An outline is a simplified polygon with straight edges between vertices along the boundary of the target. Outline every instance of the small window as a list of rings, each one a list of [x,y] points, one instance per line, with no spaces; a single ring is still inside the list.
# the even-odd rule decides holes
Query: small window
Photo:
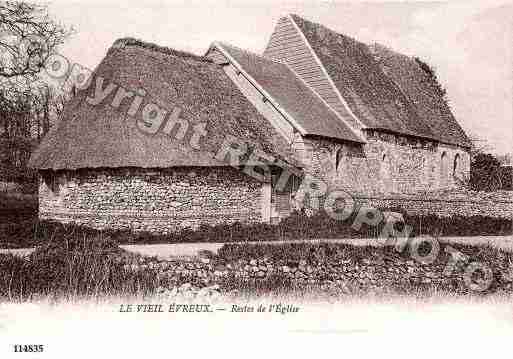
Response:
[[[440,171],[440,184],[442,188],[447,186],[448,184],[449,171],[448,170],[448,160],[446,152],[443,152],[441,156]]]
[[[43,173],[42,178],[45,184],[50,190],[52,193],[57,194],[59,193],[59,182],[58,178],[55,174],[55,173],[48,171],[50,172]]]
[[[342,159],[343,153],[343,149],[341,148],[337,150],[336,155],[336,161],[335,168],[338,173],[339,169]]]
[[[460,171],[459,166],[460,168],[460,155],[458,154],[457,153],[454,159],[453,170],[453,176],[456,177],[457,177]]]

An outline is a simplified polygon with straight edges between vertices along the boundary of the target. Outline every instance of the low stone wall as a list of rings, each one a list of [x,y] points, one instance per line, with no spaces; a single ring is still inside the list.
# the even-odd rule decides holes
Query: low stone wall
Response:
[[[165,233],[186,227],[195,228],[202,224],[213,224],[239,222],[258,222],[262,220],[262,192],[263,184],[230,167],[211,167],[207,168],[181,168],[162,170],[125,169],[109,170],[92,170],[70,171],[44,174],[40,182],[39,197],[39,215],[41,219],[54,220],[66,223],[73,222],[87,225],[93,228],[129,229],[135,231],[148,231],[158,233]]]
[[[360,203],[363,203],[374,208],[401,208],[411,215],[437,215],[441,217],[448,217],[457,215],[462,216],[485,216],[489,217],[513,219],[513,192],[509,191],[493,192],[494,193],[462,191],[453,191],[434,193],[425,193],[406,195],[361,196],[355,196],[355,200]]]
[[[458,251],[450,255],[444,254],[431,264],[424,264],[408,256],[400,255],[392,249],[386,252],[374,246],[373,255],[344,257],[335,255],[319,256],[319,260],[274,260],[267,257],[261,257],[224,261],[217,258],[210,259],[176,260],[156,262],[156,259],[148,259],[134,266],[140,269],[153,268],[157,267],[163,278],[185,278],[194,284],[202,283],[205,285],[238,283],[246,281],[252,282],[270,280],[278,282],[301,286],[313,285],[329,288],[337,287],[347,293],[358,293],[378,290],[383,291],[394,290],[398,293],[421,289],[445,290],[453,293],[513,291],[513,254],[497,252],[493,258],[484,259],[471,257],[466,258]],[[475,278],[468,282],[469,276],[465,274],[473,263],[483,264],[491,270],[492,278],[490,285],[483,290],[472,286],[476,284]]]

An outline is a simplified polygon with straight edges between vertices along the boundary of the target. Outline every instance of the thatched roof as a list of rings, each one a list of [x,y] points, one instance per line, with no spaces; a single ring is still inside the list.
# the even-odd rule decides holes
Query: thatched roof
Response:
[[[267,120],[259,114],[232,82],[220,67],[206,58],[130,39],[117,40],[95,71],[95,75],[104,77],[103,89],[112,82],[130,91],[144,89],[147,93],[140,109],[147,103],[155,103],[171,112],[175,108],[181,109],[181,117],[193,125],[205,121],[208,135],[202,139],[200,151],[190,148],[187,136],[183,142],[161,133],[151,136],[141,133],[136,126],[136,119],[141,119],[141,109],[134,118],[126,115],[133,99],[125,99],[117,109],[110,106],[116,91],[112,92],[100,105],[92,106],[85,99],[95,91],[95,78],[87,90],[82,91],[66,106],[61,122],[44,140],[32,156],[30,166],[40,169],[114,168],[119,167],[162,168],[177,166],[218,166],[227,164],[213,159],[227,135],[232,135],[249,145],[290,163],[294,162],[288,145]]]
[[[319,24],[313,23],[295,15],[291,15],[352,111],[365,126],[369,128],[386,130],[404,134],[434,139],[442,142],[469,147],[469,140],[451,113],[444,99],[436,89],[435,85],[412,58],[386,51],[381,47],[370,46],[344,35],[339,34]]]
[[[432,77],[422,70],[416,61],[412,58],[396,52],[384,46],[375,43],[371,48],[374,52],[375,58],[386,72],[387,76],[393,80],[410,102],[414,104],[417,116],[421,121],[427,125],[436,138],[442,142],[454,144],[468,147],[472,144],[463,130],[457,122]]]
[[[227,44],[223,43],[218,45],[228,52],[247,73],[294,118],[305,131],[305,135],[319,136],[360,143],[364,142],[343,122],[337,116],[313,91],[310,87],[295,74],[287,64],[276,61]]]

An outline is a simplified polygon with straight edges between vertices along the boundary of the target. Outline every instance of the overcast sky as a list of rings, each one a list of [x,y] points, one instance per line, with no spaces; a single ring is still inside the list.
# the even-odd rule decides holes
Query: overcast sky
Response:
[[[65,24],[74,26],[77,32],[62,48],[62,53],[72,61],[94,69],[117,38],[129,36],[202,55],[213,40],[221,40],[257,52],[262,52],[276,22],[283,14],[294,13],[365,42],[379,42],[405,54],[419,56],[434,66],[443,85],[447,89],[451,107],[456,118],[469,135],[476,135],[487,140],[496,153],[512,152],[513,134],[513,71],[512,30],[513,4],[504,1],[462,2],[437,3],[431,2],[368,2],[364,3],[325,1],[294,2],[262,1],[137,1],[132,4],[127,1],[61,1],[50,3],[51,15]]]

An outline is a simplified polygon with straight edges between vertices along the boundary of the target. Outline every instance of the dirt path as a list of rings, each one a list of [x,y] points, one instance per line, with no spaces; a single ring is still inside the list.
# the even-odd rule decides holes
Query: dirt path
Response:
[[[215,253],[226,243],[176,243],[172,244],[149,244],[127,245],[121,245],[120,247],[130,252],[148,256],[156,256],[162,259],[197,256],[200,251],[208,250]],[[476,237],[450,237],[440,238],[440,243],[464,243],[476,245],[488,245],[508,251],[513,252],[513,236],[478,236]],[[313,243],[319,242],[346,243],[356,245],[376,245],[378,242],[374,239],[364,239],[359,238],[355,239],[323,239],[301,240],[270,241],[258,242],[259,243],[272,244],[308,242]],[[10,253],[15,255],[24,256],[30,254],[35,248],[25,248],[21,249],[0,249],[0,254]]]

